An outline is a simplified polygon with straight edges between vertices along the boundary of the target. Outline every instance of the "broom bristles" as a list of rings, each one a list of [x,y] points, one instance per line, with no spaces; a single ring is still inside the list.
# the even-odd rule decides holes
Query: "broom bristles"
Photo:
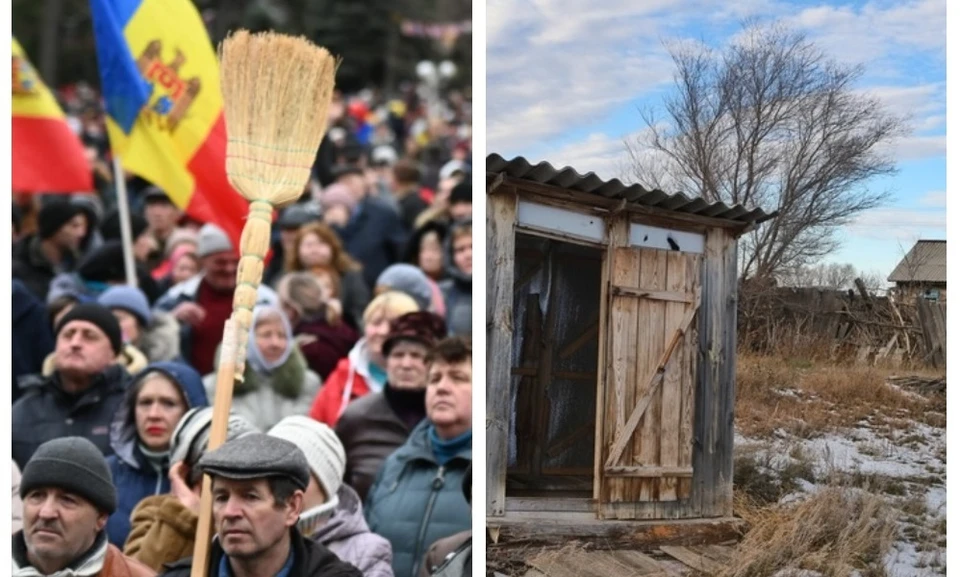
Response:
[[[276,207],[286,206],[302,195],[328,122],[328,111],[332,97],[337,60],[326,50],[301,37],[293,37],[270,32],[253,34],[241,29],[227,37],[220,46],[220,69],[227,136],[226,169],[231,184],[248,200],[269,202]]]

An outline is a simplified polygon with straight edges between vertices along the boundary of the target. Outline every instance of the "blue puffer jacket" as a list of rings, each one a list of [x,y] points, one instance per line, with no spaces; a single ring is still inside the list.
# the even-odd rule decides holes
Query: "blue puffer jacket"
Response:
[[[471,509],[463,494],[463,480],[466,470],[472,459],[472,451],[468,448],[464,449],[443,466],[439,465],[430,445],[428,431],[431,423],[425,418],[411,433],[405,444],[388,457],[368,495],[365,511],[370,530],[390,541],[393,551],[393,568],[395,577],[416,577],[425,554],[430,545],[439,539],[471,528]]]
[[[107,460],[117,492],[118,506],[115,512],[110,516],[106,527],[109,541],[122,549],[131,528],[130,515],[138,503],[146,497],[170,492],[167,466],[158,469],[148,461],[140,450],[136,427],[134,406],[136,399],[129,393],[118,409],[111,428],[111,446],[115,452]],[[189,408],[209,405],[201,377],[192,367],[182,363],[167,361],[150,364],[130,381],[130,393],[135,389],[135,385],[147,374],[153,372],[163,373],[180,386]]]

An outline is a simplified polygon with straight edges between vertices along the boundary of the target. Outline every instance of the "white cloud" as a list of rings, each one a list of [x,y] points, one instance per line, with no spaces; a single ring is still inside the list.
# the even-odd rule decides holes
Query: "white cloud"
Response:
[[[917,204],[922,207],[946,209],[946,191],[932,191],[923,195],[918,199]]]
[[[888,154],[898,162],[946,156],[946,135],[919,136],[913,135],[901,139],[881,149],[883,153]]]
[[[910,241],[917,238],[929,236],[928,232],[946,232],[946,210],[912,210],[900,208],[881,208],[863,213],[856,221],[847,227],[847,232],[852,235],[864,238],[884,240],[895,239],[901,241]]]
[[[916,82],[918,66],[939,66],[945,54],[945,0],[870,0],[858,7],[823,5],[805,8],[777,0],[746,0],[742,2],[717,2],[713,0],[612,0],[605,2],[578,0],[491,0],[487,2],[487,148],[505,155],[522,154],[529,157],[532,151],[551,150],[580,170],[597,170],[618,175],[617,166],[625,159],[621,139],[611,134],[638,130],[643,124],[638,114],[625,126],[609,129],[610,115],[632,102],[645,100],[672,82],[673,65],[662,43],[673,41],[689,42],[702,37],[721,44],[740,19],[782,17],[787,25],[796,26],[836,59],[867,63],[870,81],[884,76],[883,84],[864,87],[895,113],[910,117],[911,135],[887,149],[898,160],[943,156],[946,138],[929,132],[945,132],[945,82]],[[594,132],[582,142],[550,147],[552,138],[595,127]],[[606,123],[604,136],[595,133],[599,123]],[[596,167],[582,164],[589,159]]]
[[[918,50],[934,52],[945,57],[946,39],[946,0],[917,0],[909,2],[888,0],[867,2],[859,10],[846,5],[842,6],[822,5],[806,9],[795,15],[785,18],[786,22],[808,32],[812,39],[837,58],[849,62],[871,62],[887,57],[901,58],[905,52]]]

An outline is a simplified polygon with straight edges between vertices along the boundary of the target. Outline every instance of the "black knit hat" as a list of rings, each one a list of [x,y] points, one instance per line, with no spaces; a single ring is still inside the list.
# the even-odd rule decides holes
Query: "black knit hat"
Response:
[[[124,265],[124,254],[122,240],[113,239],[106,241],[85,257],[76,268],[76,273],[81,276],[84,280],[105,283],[126,281],[126,273]]]
[[[122,332],[119,324],[112,312],[107,308],[95,303],[82,303],[76,305],[68,311],[56,326],[55,335],[59,335],[62,329],[71,321],[78,320],[90,322],[102,330],[110,341],[114,353],[119,354],[122,347]]]
[[[100,230],[102,236],[104,240],[122,240],[120,224],[119,212],[115,210],[109,213],[101,225]],[[138,214],[130,214],[131,238],[134,241],[147,231],[148,225],[146,219]]]
[[[81,437],[63,437],[46,442],[39,446],[24,468],[21,479],[19,493],[21,499],[35,489],[47,487],[58,488],[80,496],[91,502],[101,513],[112,514],[118,505],[116,491],[109,468],[101,451],[88,439]]]
[[[448,201],[449,206],[450,205],[461,203],[472,203],[472,185],[470,180],[464,180],[456,185],[451,191]]]
[[[38,234],[41,239],[48,239],[54,236],[66,223],[79,214],[85,214],[84,208],[78,204],[73,203],[66,199],[57,198],[44,204],[40,210],[37,218],[38,228]]]

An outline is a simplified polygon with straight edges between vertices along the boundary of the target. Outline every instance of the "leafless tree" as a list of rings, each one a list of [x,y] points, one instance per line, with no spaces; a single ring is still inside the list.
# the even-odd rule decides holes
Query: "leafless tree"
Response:
[[[834,290],[846,290],[854,288],[856,279],[861,279],[868,291],[875,294],[883,291],[886,286],[886,282],[882,274],[874,271],[867,271],[859,270],[851,263],[819,263],[814,265],[794,267],[783,270],[777,275],[780,286],[804,288],[820,288]]]
[[[855,92],[855,84],[863,72],[862,67],[844,66],[830,59],[803,35],[777,25],[745,24],[744,32],[718,55],[703,45],[668,47],[676,67],[675,90],[665,97],[665,119],[649,111],[641,113],[648,128],[636,141],[627,143],[632,178],[647,186],[696,192],[707,200],[761,207],[780,214],[744,237],[741,247],[741,272],[745,277],[772,278],[783,271],[816,262],[838,246],[833,233],[859,214],[882,204],[888,195],[865,188],[868,180],[895,172],[895,165],[883,152],[884,147],[905,133],[905,120],[886,112],[876,99]]]

